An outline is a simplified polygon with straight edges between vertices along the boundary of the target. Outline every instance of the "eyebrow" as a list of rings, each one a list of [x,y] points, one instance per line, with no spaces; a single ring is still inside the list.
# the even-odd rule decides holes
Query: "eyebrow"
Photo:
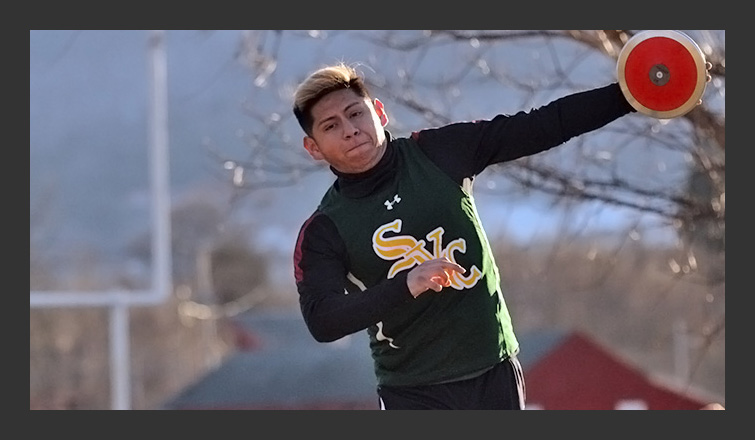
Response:
[[[362,104],[365,101],[358,100],[346,106],[343,110],[344,113],[349,111],[352,107]],[[334,115],[326,118],[320,121],[316,124],[319,127],[333,119],[337,117]]]

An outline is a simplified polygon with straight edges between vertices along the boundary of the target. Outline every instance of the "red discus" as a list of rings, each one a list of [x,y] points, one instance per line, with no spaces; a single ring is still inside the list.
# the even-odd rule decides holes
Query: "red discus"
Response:
[[[693,109],[701,100],[707,81],[706,61],[703,53],[694,41],[684,33],[667,30],[652,30],[638,33],[626,43],[619,54],[617,66],[617,75],[622,92],[631,105],[639,112],[661,119],[666,119],[681,116]]]

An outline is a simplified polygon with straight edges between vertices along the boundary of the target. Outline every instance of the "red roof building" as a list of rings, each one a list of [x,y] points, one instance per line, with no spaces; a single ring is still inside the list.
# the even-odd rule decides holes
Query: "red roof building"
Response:
[[[331,343],[318,343],[309,334],[298,311],[280,313],[250,313],[240,316],[235,323],[238,351],[217,368],[199,379],[163,405],[163,409],[274,409],[278,410],[325,409],[378,410],[375,378],[366,332],[360,332]],[[609,410],[618,409],[679,410],[697,410],[716,400],[697,398],[661,383],[617,356],[608,349],[580,332],[547,331],[524,333],[518,336],[521,348],[519,359],[523,368],[527,392],[526,409],[561,410]]]
[[[690,392],[679,391],[631,365],[591,338],[579,332],[566,333],[551,333],[550,344],[544,343],[548,338],[531,334],[522,336],[522,359],[526,388],[528,409],[564,410],[599,410],[622,409],[667,410],[699,410],[711,401],[692,396]],[[527,359],[526,352],[536,344],[539,355],[532,359]]]

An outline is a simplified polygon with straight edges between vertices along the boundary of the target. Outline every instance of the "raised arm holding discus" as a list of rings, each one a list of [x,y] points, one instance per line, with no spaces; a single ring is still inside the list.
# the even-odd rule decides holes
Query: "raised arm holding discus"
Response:
[[[327,162],[336,178],[311,216],[301,225],[294,253],[294,270],[303,318],[316,341],[327,342],[367,329],[377,380],[377,393],[381,409],[525,409],[525,383],[517,356],[519,346],[504,298],[499,272],[472,197],[474,178],[489,166],[546,151],[582,134],[596,130],[635,110],[627,99],[618,82],[565,96],[535,110],[470,122],[461,122],[416,131],[407,137],[394,137],[386,129],[388,118],[383,104],[369,93],[359,72],[345,64],[320,68],[304,80],[296,90],[293,110],[304,132],[303,145],[313,159]]]

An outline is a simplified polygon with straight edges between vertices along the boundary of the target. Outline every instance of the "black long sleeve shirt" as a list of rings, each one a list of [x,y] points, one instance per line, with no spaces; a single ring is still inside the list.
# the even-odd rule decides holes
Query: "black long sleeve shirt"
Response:
[[[460,185],[471,181],[489,165],[513,160],[538,153],[564,143],[575,136],[595,130],[634,110],[624,97],[617,83],[613,83],[606,86],[565,96],[539,108],[510,115],[500,114],[491,119],[456,123],[411,133],[423,152],[442,170]],[[364,290],[358,295],[343,294],[354,283],[347,279],[349,260],[345,245],[332,221],[319,211],[315,211],[304,223],[300,229],[294,253],[295,278],[304,320],[315,339],[322,342],[333,341],[376,324],[396,306],[413,299],[406,283],[407,270]],[[337,177],[334,185],[344,196],[356,198],[367,196],[391,177],[396,165],[396,153],[391,145],[393,141],[388,133],[388,146],[384,155],[374,168],[363,173],[347,175],[333,170]]]

